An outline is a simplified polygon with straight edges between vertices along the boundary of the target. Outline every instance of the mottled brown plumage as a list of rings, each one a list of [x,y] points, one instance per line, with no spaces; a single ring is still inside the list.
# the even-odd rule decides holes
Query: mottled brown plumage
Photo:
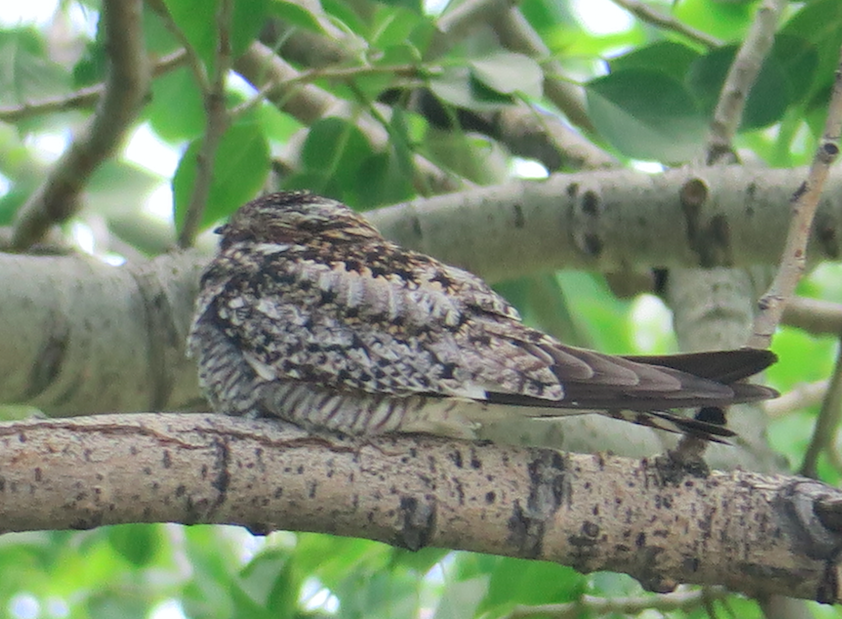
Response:
[[[214,409],[222,413],[275,416],[308,428],[363,435],[390,432],[423,432],[471,438],[479,423],[513,416],[551,416],[595,412],[650,426],[712,438],[733,435],[724,426],[666,412],[678,407],[703,407],[706,412],[737,402],[774,398],[774,390],[738,382],[770,365],[776,359],[770,351],[741,350],[658,357],[616,357],[566,346],[549,336],[522,324],[517,311],[476,276],[388,242],[362,217],[336,201],[301,192],[271,194],[244,205],[222,229],[221,250],[205,272],[188,345],[199,365],[200,381]]]

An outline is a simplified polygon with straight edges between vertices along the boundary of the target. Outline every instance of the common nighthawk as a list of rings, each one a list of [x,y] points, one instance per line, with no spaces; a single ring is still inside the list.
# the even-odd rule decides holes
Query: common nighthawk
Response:
[[[618,357],[566,346],[548,335],[523,324],[516,310],[477,276],[386,241],[369,222],[339,202],[300,191],[270,194],[242,206],[218,232],[222,234],[220,251],[204,273],[188,344],[189,354],[198,360],[200,382],[214,410],[226,414],[278,417],[309,429],[364,435],[398,432],[419,432],[470,438],[481,423],[518,416],[555,416],[594,412],[644,425],[715,440],[734,434],[721,424],[720,406],[775,397],[773,389],[737,381],[759,372],[776,360],[770,351],[749,349],[652,357]],[[667,412],[680,407],[700,407],[696,420]]]

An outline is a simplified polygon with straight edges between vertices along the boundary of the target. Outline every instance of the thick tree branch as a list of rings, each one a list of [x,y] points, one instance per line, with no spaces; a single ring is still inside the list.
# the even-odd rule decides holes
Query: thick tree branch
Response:
[[[842,521],[837,514],[842,494],[835,488],[804,478],[682,469],[669,459],[633,460],[601,455],[575,455],[540,449],[522,449],[421,437],[378,438],[355,440],[310,435],[269,420],[251,421],[212,415],[144,414],[0,424],[3,482],[0,486],[0,528],[5,531],[91,527],[129,522],[237,523],[260,533],[280,529],[322,532],[368,538],[411,549],[435,546],[553,561],[572,566],[581,571],[609,570],[629,573],[653,591],[668,592],[681,582],[724,586],[755,595],[773,592],[831,603],[839,600],[838,550],[842,541]]]
[[[47,178],[18,211],[12,243],[12,247],[21,251],[41,239],[52,224],[65,220],[77,210],[79,195],[93,171],[115,150],[147,94],[150,75],[142,29],[142,2],[138,0],[107,0],[103,3],[102,18],[105,25],[108,55],[110,60],[106,89],[92,118],[52,168]]]

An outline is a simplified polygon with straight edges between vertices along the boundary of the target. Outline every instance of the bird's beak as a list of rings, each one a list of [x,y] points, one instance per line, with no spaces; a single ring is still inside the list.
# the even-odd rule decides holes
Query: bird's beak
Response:
[[[215,234],[219,234],[221,235],[225,233],[227,228],[227,227],[226,223],[214,229],[213,231]]]

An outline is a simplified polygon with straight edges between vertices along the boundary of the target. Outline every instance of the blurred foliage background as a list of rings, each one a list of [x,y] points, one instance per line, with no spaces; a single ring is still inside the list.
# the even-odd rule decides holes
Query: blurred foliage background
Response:
[[[263,189],[306,188],[365,210],[449,190],[591,168],[628,167],[649,173],[696,158],[726,73],[761,3],[754,1],[690,0],[675,1],[525,0],[521,2],[320,0],[150,0],[143,5],[142,34],[153,70],[151,91],[114,154],[105,153],[80,195],[79,206],[60,224],[63,240],[114,265],[143,259],[174,248],[200,182],[208,189],[196,230],[198,247],[212,251],[212,226]],[[583,575],[556,565],[432,549],[411,553],[368,541],[283,532],[257,537],[240,528],[139,524],[86,531],[9,534],[0,537],[0,617],[31,618],[417,617],[421,618],[634,615],[645,617],[702,617],[711,609],[731,617],[762,616],[760,605],[744,597],[682,590],[673,598],[645,594],[635,580],[616,574]],[[97,0],[28,1],[22,7],[0,6],[0,226],[10,226],[94,111],[107,74],[109,53]],[[836,0],[784,3],[774,44],[747,103],[735,145],[743,162],[775,168],[808,164],[820,132],[842,38],[842,3]],[[658,353],[676,350],[668,309],[651,293],[618,299],[601,274],[564,271],[501,284],[498,288],[534,323],[574,343],[617,353]],[[768,380],[784,393],[827,378],[833,369],[837,338],[782,327],[773,344],[783,361],[768,372]],[[796,470],[803,458],[821,405],[820,394],[770,416],[769,441]],[[799,295],[841,303],[840,265],[825,264],[814,269],[799,287]],[[226,62],[222,95],[227,122],[214,128],[207,118],[208,98],[221,62]],[[218,12],[229,7],[230,58],[217,53]],[[819,477],[837,485],[842,469],[833,453],[818,460]],[[218,138],[209,178],[203,182],[200,156],[210,131]],[[501,119],[504,112],[522,112],[534,135],[507,131]],[[281,79],[254,59],[266,53],[284,62]],[[816,617],[837,616],[838,609],[810,606]],[[617,600],[613,612],[583,595]]]

